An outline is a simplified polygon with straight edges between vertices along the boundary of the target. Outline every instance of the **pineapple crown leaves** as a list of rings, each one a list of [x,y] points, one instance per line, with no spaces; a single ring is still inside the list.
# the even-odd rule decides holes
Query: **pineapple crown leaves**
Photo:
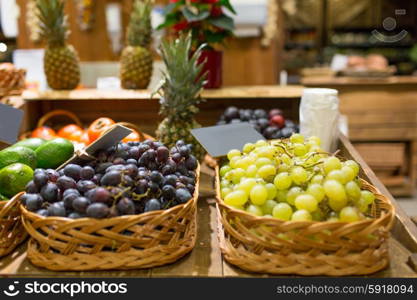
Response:
[[[150,43],[152,31],[151,18],[151,13],[152,9],[151,0],[135,0],[133,5],[133,9],[131,15],[128,27],[126,36],[128,45],[135,46],[148,47]]]
[[[167,69],[163,74],[163,78],[154,93],[158,93],[161,97],[160,103],[161,105],[160,114],[173,119],[188,119],[193,117],[198,111],[197,105],[202,101],[200,94],[206,81],[205,80],[207,73],[202,74],[203,67],[205,62],[201,63],[199,60],[202,50],[206,45],[201,45],[197,50],[191,53],[192,43],[191,34],[183,34],[172,43],[166,40],[162,42],[161,49],[163,60]]]
[[[64,46],[69,33],[67,25],[67,18],[64,13],[64,0],[37,0],[36,4],[38,13],[38,17],[40,22],[40,35],[46,40],[48,45],[52,47],[57,47]]]

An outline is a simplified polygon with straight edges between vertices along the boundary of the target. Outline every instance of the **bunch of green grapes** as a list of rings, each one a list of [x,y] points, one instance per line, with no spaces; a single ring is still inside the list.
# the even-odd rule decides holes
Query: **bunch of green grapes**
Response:
[[[301,134],[293,134],[289,140],[260,141],[245,144],[242,151],[234,149],[227,154],[228,162],[220,168],[220,177],[221,195],[227,205],[243,210],[254,215],[272,217],[283,220],[306,221],[336,221],[351,222],[365,219],[375,198],[374,194],[370,191],[361,189],[361,183],[358,177],[359,166],[354,160],[341,161],[335,156],[321,150],[319,137],[311,137],[305,140]]]

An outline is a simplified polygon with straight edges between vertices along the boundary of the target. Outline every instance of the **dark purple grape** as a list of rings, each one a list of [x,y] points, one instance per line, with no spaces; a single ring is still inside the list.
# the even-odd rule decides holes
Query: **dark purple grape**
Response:
[[[117,206],[112,206],[111,208],[110,206],[108,218],[111,218],[119,216],[119,213],[116,207]]]
[[[100,151],[96,156],[98,161],[103,162],[105,162],[107,159],[107,155],[105,151]]]
[[[93,203],[89,205],[86,211],[87,216],[93,218],[99,218],[97,219],[105,218],[109,215],[110,211],[109,207],[106,205],[102,203]]]
[[[73,219],[79,219],[84,217],[85,216],[77,212],[73,212],[69,214],[68,217],[68,218]]]
[[[80,196],[79,195],[79,194],[74,193],[70,193],[64,196],[63,195],[63,199],[64,207],[69,210],[73,208],[73,201]]]
[[[162,189],[162,195],[165,199],[170,200],[174,198],[176,194],[176,191],[174,187],[170,185],[164,185]]]
[[[106,173],[113,171],[123,171],[125,170],[125,166],[120,164],[118,165],[114,165],[106,169]]]
[[[181,146],[179,149],[179,153],[181,156],[186,158],[187,157],[190,155],[190,150],[187,146],[183,145],[185,146]]]
[[[138,173],[137,178],[140,179],[145,179],[150,180],[150,175],[149,177],[148,171],[143,170],[139,170]]]
[[[40,209],[36,211],[36,215],[37,214],[44,217],[48,217],[49,215],[48,210],[46,209]]]
[[[172,156],[172,160],[177,163],[179,163],[182,159],[182,157],[180,153],[174,153]]]
[[[127,198],[122,198],[117,204],[116,206],[118,211],[120,215],[131,215],[135,214],[135,206],[133,201]]]
[[[126,163],[125,159],[121,158],[116,158],[113,160],[113,164],[118,165],[125,165]]]
[[[147,212],[151,211],[160,210],[161,208],[161,203],[156,199],[151,199],[146,202],[144,211]]]
[[[165,147],[164,144],[158,141],[153,141],[153,145],[155,149],[156,149],[160,147]]]
[[[161,172],[164,175],[168,175],[174,173],[175,173],[176,169],[177,168],[170,165],[166,165],[162,167]]]
[[[156,157],[156,151],[154,149],[150,149],[145,152],[149,159],[150,160],[154,160]]]
[[[95,170],[90,166],[87,166],[83,167],[80,173],[80,178],[84,180],[90,180],[94,177],[95,173]]]
[[[45,171],[41,170],[34,174],[34,176],[33,180],[37,187],[41,188],[42,187],[47,184],[48,180],[48,177]]]
[[[186,185],[185,184],[178,181],[177,180],[175,187],[177,189],[185,189],[186,187]]]
[[[192,144],[188,144],[185,146],[187,146],[191,154],[192,150],[193,152],[194,146],[193,144]]]
[[[146,144],[143,144],[142,142],[142,144],[138,146],[139,154],[140,155],[141,155],[146,152],[146,151],[150,149],[150,146]]]
[[[59,200],[58,197],[58,193],[59,191],[58,186],[54,183],[48,183],[41,189],[40,194],[44,200],[51,203]]]
[[[151,181],[152,182],[148,182],[148,186],[149,190],[152,194],[158,194],[160,190],[159,187],[160,186],[156,183]]]
[[[137,160],[130,158],[131,159],[126,160],[126,164],[133,164],[133,165],[137,166]]]
[[[186,175],[188,174],[188,170],[185,164],[185,162],[181,161],[183,162],[178,163],[177,166],[177,171],[181,173],[182,175]]]
[[[48,208],[48,216],[54,216],[65,217],[66,215],[66,211],[64,205],[60,202],[55,202],[57,203],[52,203]]]
[[[113,171],[106,173],[101,179],[100,181],[101,185],[106,186],[116,186],[120,184],[121,182],[122,177],[120,172],[118,171]]]
[[[185,203],[192,198],[192,196],[190,192],[186,189],[182,188],[176,190],[176,198],[179,202],[180,203]]]
[[[63,169],[62,169],[58,171],[59,175],[60,176],[64,176],[65,175]]]
[[[156,151],[157,153],[157,159],[159,162],[163,162],[167,161],[167,160],[169,156],[169,149],[167,147],[163,146],[159,147],[158,147]]]
[[[170,151],[171,155],[172,155],[179,152],[177,147],[175,146],[171,148]]]
[[[158,170],[159,166],[158,165],[155,161],[151,161],[147,163],[149,164],[147,165],[149,170]]]
[[[92,202],[92,203],[97,202],[108,204],[111,204],[112,201],[110,192],[105,188],[101,187],[97,187],[89,191],[87,194],[88,199]]]
[[[131,177],[127,175],[124,175],[122,179],[122,182],[121,182],[123,186],[130,187],[134,186],[135,183]]]
[[[175,175],[172,174],[168,175],[167,175],[164,180],[164,185],[170,185],[175,187],[176,183],[178,179],[179,178]]]
[[[69,177],[64,175],[64,176],[59,177],[56,183],[61,190],[62,191],[66,191],[64,190],[76,188],[77,185],[76,184],[75,180]]]
[[[58,172],[52,169],[48,169],[47,168],[46,173],[48,177],[49,181],[53,182],[57,182],[57,181],[59,177],[60,176]]]
[[[81,213],[85,213],[87,208],[90,204],[90,200],[85,197],[78,197],[73,201],[72,205],[73,209],[77,212]]]
[[[138,181],[137,181],[134,192],[137,194],[145,194],[148,189],[148,181],[146,179],[142,179]]]
[[[39,188],[37,186],[34,182],[33,180],[31,181],[26,185],[25,189],[26,193],[35,194],[39,192]]]
[[[80,176],[82,168],[81,166],[74,164],[69,164],[65,166],[64,170],[64,174],[67,176],[72,178],[77,181],[80,179]]]
[[[152,171],[150,175],[150,177],[151,181],[156,182],[154,183],[161,184],[163,182],[164,178],[162,174],[160,172],[156,171]]]
[[[42,207],[43,201],[42,197],[38,194],[24,194],[21,198],[22,203],[25,205],[28,210],[34,212],[38,210]]]
[[[93,182],[89,180],[80,180],[77,184],[77,188],[79,192],[84,194],[90,190],[94,189],[96,186],[97,185]]]
[[[188,176],[181,175],[179,178],[180,182],[184,183],[185,184],[194,184],[194,180],[193,179],[188,177]]]
[[[136,178],[136,177],[138,174],[138,167],[134,164],[129,164],[127,165],[126,165],[124,174],[125,174],[131,177],[132,178]]]
[[[99,185],[100,181],[103,176],[102,174],[95,174],[93,178],[90,180],[92,181],[97,185]]]
[[[40,168],[36,168],[34,171],[34,175],[35,174],[42,172],[42,173],[46,171],[45,170]]]
[[[190,171],[192,170],[188,171],[188,177],[189,177],[195,180],[196,179],[196,175],[195,171]]]
[[[131,147],[128,152],[129,154],[129,158],[132,159],[138,160],[141,154],[140,149],[139,151],[139,147]]]
[[[196,187],[192,184],[187,184],[187,186],[186,186],[188,190],[191,194],[194,194],[195,188]]]
[[[63,198],[65,198],[67,195],[72,194],[77,194],[75,195],[80,196],[80,194],[78,190],[76,189],[68,189],[66,190],[65,190],[63,194]]]
[[[176,143],[176,145],[178,148],[185,145],[185,142],[182,140],[178,140]]]
[[[109,162],[106,162],[102,163],[98,165],[97,166],[95,172],[98,173],[103,173],[105,172],[107,168],[111,167],[113,164]]]
[[[194,170],[196,169],[198,164],[197,160],[194,156],[190,155],[185,161],[185,165],[188,170]]]

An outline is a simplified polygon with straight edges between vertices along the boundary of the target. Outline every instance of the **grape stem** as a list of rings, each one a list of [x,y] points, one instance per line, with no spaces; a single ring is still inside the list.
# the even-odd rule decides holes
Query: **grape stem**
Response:
[[[284,148],[286,147],[278,143],[271,143],[273,146],[280,147],[285,153],[286,154],[291,158],[293,158],[293,155],[286,150],[288,149]]]

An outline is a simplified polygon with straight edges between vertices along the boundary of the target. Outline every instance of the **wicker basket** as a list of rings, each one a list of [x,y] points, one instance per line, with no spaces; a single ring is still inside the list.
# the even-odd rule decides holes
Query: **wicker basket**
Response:
[[[25,80],[26,70],[22,69],[17,69],[11,66],[6,68],[0,68],[0,98],[1,98],[13,95],[20,95],[25,87]]]
[[[16,247],[26,239],[27,235],[26,231],[22,224],[21,220],[21,216],[19,208],[19,197],[24,193],[20,193],[10,200],[6,201],[0,201],[0,257],[8,254],[13,251]]]
[[[198,176],[193,199],[184,204],[173,207],[167,210],[150,212],[137,215],[114,217],[116,218],[100,219],[84,218],[75,220],[59,217],[43,217],[28,211],[21,205],[23,224],[31,238],[28,245],[28,257],[32,263],[38,266],[57,271],[71,270],[76,271],[148,268],[168,264],[174,262],[192,250],[196,241],[196,218],[199,178]],[[195,173],[199,174],[199,166]]]
[[[389,264],[388,245],[389,232],[392,226],[394,218],[394,209],[387,198],[379,193],[375,188],[363,180],[363,187],[375,193],[377,198],[371,210],[374,218],[351,223],[339,222],[295,221],[282,221],[274,218],[258,217],[226,205],[220,196],[219,167],[216,165],[216,182],[218,225],[218,233],[221,251],[228,262],[245,270],[255,272],[277,274],[322,275],[338,276],[371,274],[384,268]]]

